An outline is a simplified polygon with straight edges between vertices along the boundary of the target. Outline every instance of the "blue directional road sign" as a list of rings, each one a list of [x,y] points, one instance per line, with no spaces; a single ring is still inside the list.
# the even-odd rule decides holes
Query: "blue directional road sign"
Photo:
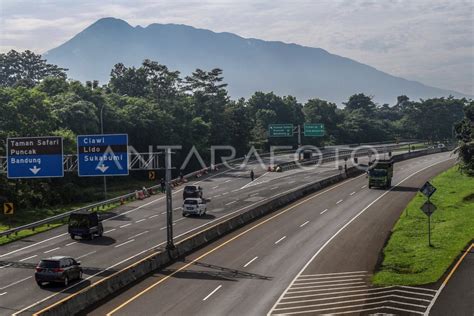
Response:
[[[11,179],[26,178],[39,178],[60,177],[64,177],[63,158],[63,143],[61,137],[51,136],[43,136],[41,137],[23,137],[7,138],[7,177]]]
[[[128,135],[124,134],[105,134],[103,135],[82,135],[77,137],[78,155],[78,173],[80,177],[91,176],[113,176],[128,175],[129,171],[128,168],[129,164],[128,151]]]

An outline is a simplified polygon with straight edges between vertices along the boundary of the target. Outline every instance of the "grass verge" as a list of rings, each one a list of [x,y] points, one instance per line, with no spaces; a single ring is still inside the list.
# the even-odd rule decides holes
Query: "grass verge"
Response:
[[[431,283],[438,281],[468,243],[474,239],[474,178],[459,173],[457,165],[429,181],[438,189],[430,200],[438,207],[436,211],[431,218],[431,238],[433,247],[428,247],[428,218],[420,209],[426,198],[420,193],[411,201],[394,227],[389,241],[383,251],[384,258],[379,271],[374,276],[372,281],[376,285],[419,285]]]

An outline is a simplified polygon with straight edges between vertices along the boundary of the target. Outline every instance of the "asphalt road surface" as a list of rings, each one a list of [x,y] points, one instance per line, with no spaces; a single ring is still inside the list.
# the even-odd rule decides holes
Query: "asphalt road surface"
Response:
[[[308,302],[306,298],[298,298],[289,304],[287,294],[294,291],[327,290],[326,286],[333,283],[342,289],[361,285],[368,289],[367,280],[376,263],[378,254],[390,229],[407,203],[423,182],[453,165],[454,161],[448,152],[413,159],[395,164],[395,169],[392,190],[368,189],[365,175],[350,179],[307,197],[283,209],[273,213],[215,242],[180,261],[152,275],[90,312],[91,315],[252,315],[305,313],[309,310],[322,307],[306,306],[324,304],[330,308],[340,305],[341,297],[328,301],[327,295],[320,303]],[[432,290],[415,290],[422,293],[421,297],[432,297]],[[290,293],[296,296],[312,294],[308,293]],[[320,278],[315,285],[312,275]],[[300,277],[312,279],[307,282]],[[295,279],[299,286],[295,289]],[[260,190],[256,196],[262,196]],[[331,291],[330,295],[339,295]]]
[[[54,301],[58,300],[99,279],[127,265],[131,262],[147,255],[150,251],[162,248],[166,241],[166,208],[164,196],[160,195],[141,201],[135,201],[118,208],[104,223],[104,237],[93,240],[70,240],[65,226],[11,243],[1,247],[0,258],[0,315],[21,314],[29,314]],[[340,172],[334,163],[324,165],[303,170],[296,169],[281,173],[267,173],[257,163],[253,163],[242,170],[232,170],[220,171],[206,178],[201,178],[194,182],[203,187],[205,197],[211,199],[208,208],[208,215],[200,217],[181,217],[182,187],[178,188],[173,194],[175,241],[182,239],[188,235],[223,220],[239,212],[243,212],[258,203],[294,188]],[[84,280],[67,288],[51,285],[39,289],[34,280],[34,271],[39,259],[57,255],[72,256],[81,261],[84,271]],[[257,177],[254,182],[250,183],[249,169],[254,169]],[[291,155],[277,157],[277,160],[291,160]]]
[[[474,247],[471,247],[468,251],[450,279],[448,281],[438,297],[429,314],[433,316],[455,315],[460,316],[474,316]]]

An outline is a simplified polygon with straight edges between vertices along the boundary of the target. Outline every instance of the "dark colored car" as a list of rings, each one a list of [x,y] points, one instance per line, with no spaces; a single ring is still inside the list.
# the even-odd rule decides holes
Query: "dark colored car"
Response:
[[[65,256],[54,256],[54,257],[43,259],[39,262],[36,268],[35,277],[37,284],[41,287],[44,282],[55,283],[61,283],[65,285],[63,286],[68,286],[72,280],[77,280],[82,278],[83,272],[79,262],[77,262],[74,258]]]
[[[196,185],[186,185],[183,191],[183,200],[187,199],[188,198],[202,198],[203,195],[201,187]]]
[[[68,231],[72,239],[75,239],[76,236],[86,239],[92,239],[96,236],[102,237],[103,233],[103,226],[100,219],[99,215],[95,212],[82,211],[80,212],[75,212],[70,215],[69,220],[68,227]]]

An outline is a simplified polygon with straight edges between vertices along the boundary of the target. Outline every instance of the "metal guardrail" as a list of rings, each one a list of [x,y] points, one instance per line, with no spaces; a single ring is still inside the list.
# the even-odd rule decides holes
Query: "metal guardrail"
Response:
[[[15,234],[23,230],[27,230],[29,229],[33,231],[38,227],[46,224],[50,224],[61,221],[69,217],[70,213],[81,211],[90,211],[99,210],[105,206],[106,206],[124,201],[136,200],[137,191],[127,194],[103,201],[92,204],[63,213],[50,217],[31,223],[13,228],[0,232],[0,237],[9,236]],[[183,176],[184,179],[192,178],[204,171],[208,172],[212,172],[211,167],[206,167],[208,168],[198,170]],[[338,154],[341,159],[344,159],[344,155],[352,154],[353,149],[340,150]],[[239,162],[243,162],[246,158],[242,157],[227,161],[225,162],[230,165]],[[329,152],[327,157],[323,157],[323,161],[324,163],[335,159],[333,152]],[[295,150],[288,150],[274,153],[278,155],[295,153]],[[214,166],[219,169],[225,167],[226,163],[221,163]],[[171,180],[172,185],[180,183],[180,178]],[[145,189],[149,190],[154,190],[160,187],[158,184]],[[402,144],[393,146],[400,148],[409,145],[407,144]],[[299,163],[313,163],[313,160],[307,160],[306,161],[302,161]],[[261,153],[261,157],[269,156],[271,153]],[[279,165],[289,164],[297,164],[293,161]],[[248,160],[251,161],[257,160],[255,158]],[[5,162],[0,160],[0,164]],[[73,165],[74,161],[71,161],[71,165]],[[324,159],[329,159],[325,162]],[[382,147],[386,148],[387,146]]]

